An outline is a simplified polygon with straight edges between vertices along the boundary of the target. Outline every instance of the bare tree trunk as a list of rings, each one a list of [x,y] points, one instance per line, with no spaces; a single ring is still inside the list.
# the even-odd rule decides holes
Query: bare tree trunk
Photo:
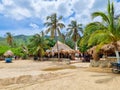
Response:
[[[77,40],[75,43],[75,50],[77,50]]]
[[[117,63],[120,63],[120,59],[119,52],[118,50],[115,50],[116,57],[117,59]]]
[[[57,43],[57,47],[58,55],[58,60],[60,60],[60,54],[59,50],[58,39],[56,45]]]
[[[115,48],[115,52],[117,60],[117,63],[120,63],[120,58],[118,49],[117,42],[112,43],[114,44]]]
[[[57,46],[58,58],[58,62],[60,59],[60,54],[59,50],[58,39],[56,29],[55,31],[55,37]]]

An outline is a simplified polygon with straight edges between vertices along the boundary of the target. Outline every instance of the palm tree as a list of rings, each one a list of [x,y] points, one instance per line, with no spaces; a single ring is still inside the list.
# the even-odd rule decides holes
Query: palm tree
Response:
[[[13,43],[13,38],[10,32],[5,33],[7,34],[7,35],[6,39],[8,44],[12,47]]]
[[[66,40],[66,38],[67,38],[65,33],[63,33],[61,34],[61,38],[63,42],[64,44]]]
[[[30,46],[30,53],[31,51],[33,55],[35,55],[39,56],[42,61],[42,57],[44,54],[46,46],[47,48],[47,43],[44,38],[44,36],[43,38],[40,34],[36,34],[32,37],[34,38],[31,38],[30,42],[31,41],[29,48]]]
[[[68,35],[69,36],[71,36],[75,44],[74,48],[75,48],[76,51],[77,49],[77,42],[78,38],[82,37],[80,36],[80,32],[83,33],[82,24],[78,24],[77,21],[74,20],[72,21],[71,22],[68,26],[67,30],[69,30]]]
[[[100,16],[102,18],[103,22],[95,22],[89,24],[89,26],[88,24],[84,33],[86,34],[85,37],[87,34],[88,32],[89,37],[88,35],[89,40],[88,38],[88,44],[89,46],[94,45],[98,45],[100,47],[105,44],[108,43],[112,43],[115,47],[115,51],[117,58],[118,63],[119,61],[119,56],[117,44],[117,41],[120,40],[120,30],[119,32],[120,28],[120,18],[117,20],[115,20],[114,9],[114,5],[112,2],[111,4],[109,0],[108,1],[108,3],[107,14],[103,12],[96,12],[92,13],[92,18],[94,19],[96,17]]]
[[[21,55],[22,59],[27,59],[29,54],[28,47],[25,45],[21,44],[21,46],[19,52],[21,52]]]
[[[47,16],[47,23],[46,21],[45,26],[49,27],[48,28],[46,31],[47,35],[49,32],[52,38],[55,38],[56,42],[59,40],[57,38],[59,34],[60,36],[61,34],[60,30],[64,28],[66,26],[64,24],[59,21],[62,19],[62,16],[61,16],[57,18],[57,14],[55,13],[50,16]],[[58,56],[58,60],[60,58],[59,53],[59,48],[57,43]]]
[[[64,24],[59,21],[64,17],[61,16],[57,18],[57,14],[55,13],[50,16],[47,16],[47,21],[48,22],[44,23],[46,27],[47,25],[48,29],[46,31],[47,34],[50,33],[51,37],[56,39],[57,41],[57,35],[61,35],[61,34],[60,30],[64,28],[66,26]]]

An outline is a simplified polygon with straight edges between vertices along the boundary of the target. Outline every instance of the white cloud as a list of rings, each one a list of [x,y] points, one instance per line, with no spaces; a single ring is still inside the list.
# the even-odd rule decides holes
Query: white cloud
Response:
[[[13,5],[15,3],[11,0],[2,0],[3,4],[3,5],[8,6]]]
[[[31,19],[32,18],[37,18],[38,21],[36,22],[40,21],[40,23],[44,23],[46,20],[46,18],[47,16],[52,14],[53,13],[57,13],[59,17],[61,15],[66,18],[68,19],[66,20],[65,21],[65,25],[69,25],[67,24],[70,23],[71,19],[73,20],[77,20],[79,23],[86,24],[92,21],[91,18],[91,13],[95,11],[106,11],[107,9],[107,1],[109,0],[2,0],[2,3],[0,3],[0,13],[3,13],[1,14],[10,18],[12,18],[19,21],[23,20],[27,18]],[[120,7],[120,1],[119,4],[116,0],[112,0],[110,1],[114,1],[115,7],[115,12],[117,15],[120,14],[120,10],[119,5]],[[30,24],[31,27],[36,28],[42,28],[44,27],[40,27],[36,24],[35,24],[36,21],[33,22],[35,23],[31,23]],[[100,18],[96,18],[95,20],[99,20],[100,22]],[[71,16],[74,12],[75,14],[72,16]],[[29,26],[28,24],[27,26]]]
[[[73,13],[72,8],[70,1],[66,0],[60,1],[62,0],[58,0],[57,5],[57,11],[58,15],[63,15],[61,16],[67,17],[71,15]]]
[[[106,9],[107,0],[81,0],[83,1],[77,0],[50,0],[52,1],[46,0],[28,0],[24,1],[18,0],[18,2],[15,0],[2,0],[3,4],[4,5],[0,5],[1,8],[0,11],[3,10],[4,10],[3,12],[5,15],[6,16],[15,18],[17,20],[26,19],[24,18],[33,17],[38,17],[44,21],[45,17],[51,14],[56,12],[59,15],[63,15],[64,17],[68,17],[74,12],[76,13],[76,17],[74,18],[81,17],[87,17],[87,16],[89,17],[91,12],[95,11],[102,10]],[[120,12],[119,11],[118,7],[116,12]],[[116,5],[119,6],[118,2]],[[24,4],[26,5],[23,5]]]
[[[15,36],[16,35],[22,35],[20,34],[28,35],[32,35],[42,32],[38,29],[33,30],[31,29],[32,30],[28,29],[24,28],[26,29],[22,29],[12,30],[14,29],[10,30],[12,29],[6,30],[1,30],[0,33],[1,31],[0,36],[6,36],[4,35],[8,32],[12,32],[10,33]]]
[[[28,25],[34,29],[39,29],[39,26],[38,25],[34,23],[30,23],[30,25]]]
[[[85,0],[81,1],[78,0],[74,1],[73,8],[73,9],[77,14],[81,14],[82,13],[90,8],[91,8],[92,4],[93,4],[93,0]]]
[[[119,9],[120,5],[120,1],[118,4],[116,1],[114,7],[115,5],[115,15],[120,15],[120,7]]]
[[[20,20],[31,17],[31,14],[30,13],[27,9],[19,7],[15,7],[17,8],[13,9],[9,12],[7,11],[5,15],[7,17],[14,18],[12,19]]]
[[[2,12],[4,8],[2,4],[0,4],[0,12]]]

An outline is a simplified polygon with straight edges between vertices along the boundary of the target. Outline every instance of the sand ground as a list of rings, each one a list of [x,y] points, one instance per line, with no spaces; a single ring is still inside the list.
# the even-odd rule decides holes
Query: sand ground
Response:
[[[74,63],[69,65],[74,66],[77,68],[71,69],[70,68],[64,69],[66,68],[62,69],[53,71],[43,71],[43,69],[53,67],[65,67],[67,66],[61,63],[49,61],[40,62],[36,62],[31,60],[19,60],[17,61],[13,61],[13,63],[6,63],[3,61],[0,62],[0,90],[120,90],[120,76],[119,74],[105,73],[92,72],[88,69],[89,65],[89,63]]]

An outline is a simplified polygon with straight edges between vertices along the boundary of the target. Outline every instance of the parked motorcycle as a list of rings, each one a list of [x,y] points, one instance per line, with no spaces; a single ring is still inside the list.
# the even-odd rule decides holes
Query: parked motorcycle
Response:
[[[120,63],[111,63],[112,65],[112,72],[116,74],[120,73]]]

